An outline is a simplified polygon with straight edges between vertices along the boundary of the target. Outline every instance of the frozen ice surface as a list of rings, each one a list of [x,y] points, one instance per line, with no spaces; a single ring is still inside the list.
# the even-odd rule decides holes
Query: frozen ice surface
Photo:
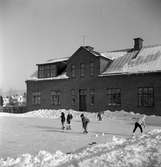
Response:
[[[146,121],[147,126],[144,130],[144,133],[141,135],[138,129],[136,135],[132,135],[133,124],[134,124],[136,118],[144,116],[140,114],[128,113],[124,111],[118,111],[114,112],[106,111],[104,112],[102,121],[97,121],[96,114],[94,113],[84,113],[90,119],[89,128],[89,133],[86,135],[82,133],[80,117],[81,112],[78,112],[73,110],[50,110],[40,109],[42,110],[33,111],[23,114],[16,114],[0,113],[0,167],[6,167],[10,166],[19,167],[39,167],[66,166],[97,167],[101,166],[116,167],[136,167],[141,166],[145,167],[154,166],[161,167],[161,118],[157,116],[147,116]],[[74,117],[72,121],[72,131],[61,130],[60,117],[60,113],[63,111],[67,115],[68,112],[72,113]]]

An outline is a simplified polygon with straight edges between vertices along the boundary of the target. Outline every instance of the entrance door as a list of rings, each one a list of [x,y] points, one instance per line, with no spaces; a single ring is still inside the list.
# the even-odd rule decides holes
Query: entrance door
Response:
[[[80,89],[79,92],[79,110],[82,111],[86,111],[87,110],[87,106],[86,102],[87,98],[87,93],[86,89]]]

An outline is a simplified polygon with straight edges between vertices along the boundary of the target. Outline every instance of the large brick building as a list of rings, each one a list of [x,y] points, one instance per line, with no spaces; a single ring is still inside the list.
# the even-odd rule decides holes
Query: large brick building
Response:
[[[28,110],[41,109],[39,108],[57,109],[62,108],[93,112],[103,111],[108,109],[113,111],[116,110],[122,110],[151,114],[161,115],[161,45],[147,46],[143,46],[143,40],[140,38],[134,38],[134,47],[129,49],[117,50],[104,53],[95,51],[91,46],[82,46],[70,57],[58,59],[52,59],[37,65],[38,70],[31,78],[26,81],[27,87],[27,102]]]

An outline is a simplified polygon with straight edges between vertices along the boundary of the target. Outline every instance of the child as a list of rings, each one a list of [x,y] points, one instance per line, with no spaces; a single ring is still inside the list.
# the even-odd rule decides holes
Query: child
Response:
[[[133,133],[135,133],[136,129],[139,128],[142,134],[143,131],[142,126],[145,128],[145,120],[146,116],[144,115],[143,117],[139,119],[138,117],[138,119],[135,123],[135,126],[133,130]]]
[[[85,114],[81,114],[80,116],[82,120],[82,126],[84,130],[83,133],[88,133],[87,128],[88,122],[89,124],[89,119],[88,118],[83,115]]]
[[[102,119],[101,113],[99,112],[98,111],[97,118],[100,122]]]
[[[64,127],[65,120],[65,116],[64,112],[61,112],[61,117],[60,115],[61,119],[62,128],[64,131],[65,125]]]
[[[66,128],[67,130],[71,130],[71,125],[70,125],[72,117],[73,118],[72,114],[68,113],[67,118],[67,124]]]

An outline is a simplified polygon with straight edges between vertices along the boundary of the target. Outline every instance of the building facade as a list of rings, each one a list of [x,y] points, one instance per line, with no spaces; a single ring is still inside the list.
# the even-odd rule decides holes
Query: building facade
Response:
[[[32,77],[26,81],[27,89],[27,104],[28,110],[43,109],[73,109],[79,111],[98,112],[108,110],[115,111],[121,110],[150,114],[161,115],[161,45],[147,46],[143,48],[143,40],[137,37],[134,41],[134,47],[129,49],[125,49],[107,52],[104,53],[95,51],[91,46],[82,46],[70,57],[59,59],[50,60],[46,62],[37,65],[38,69]]]

